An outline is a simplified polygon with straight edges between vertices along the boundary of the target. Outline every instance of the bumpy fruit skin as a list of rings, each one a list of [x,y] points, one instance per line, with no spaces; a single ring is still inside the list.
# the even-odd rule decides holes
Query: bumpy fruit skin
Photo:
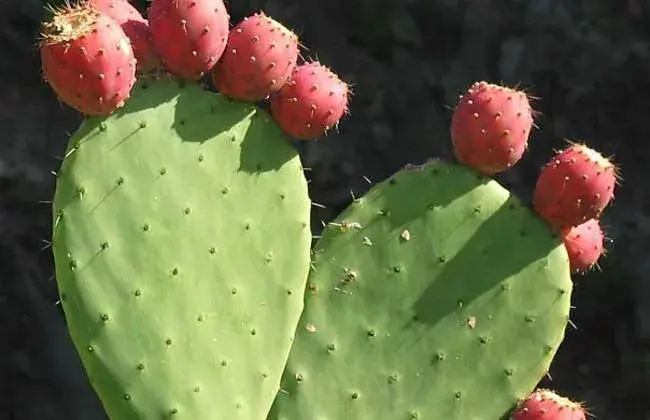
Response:
[[[229,29],[229,14],[222,0],[153,0],[150,6],[148,15],[151,35],[155,51],[166,69],[172,74],[182,79],[191,80],[197,80],[210,70],[220,58],[224,51],[227,41]]]
[[[552,227],[557,228],[576,226],[592,218],[597,218],[613,198],[617,175],[615,165],[596,151],[582,144],[573,144],[561,151],[544,166],[537,181],[534,193],[534,207],[538,214],[548,222]]]
[[[591,219],[575,227],[561,229],[561,235],[568,253],[571,269],[574,273],[583,272],[588,270],[595,265],[602,254],[604,250],[603,241],[604,243],[604,233],[597,219]]]
[[[130,39],[137,63],[136,69],[141,72],[145,72],[154,68],[157,63],[157,59],[153,47],[150,34],[148,21],[126,0],[89,0],[88,3],[102,13],[110,17],[119,24]]]
[[[525,93],[510,88],[482,82],[476,82],[461,97],[453,113],[451,127],[451,136],[456,157],[461,162],[487,175],[492,175],[508,169],[520,160],[526,149],[533,122],[532,110]]]
[[[535,391],[526,399],[521,402],[512,416],[512,420],[586,420],[586,414],[584,409],[580,404],[573,402],[566,398],[558,395],[552,391],[541,389]]]
[[[226,49],[220,60],[212,70],[212,82],[221,93],[234,99],[249,101],[256,101],[264,99],[284,86],[295,68],[299,55],[298,37],[283,25],[263,13],[259,13],[246,18],[230,31]]]
[[[286,133],[299,140],[313,140],[324,134],[338,123],[348,109],[349,86],[327,67],[317,62],[311,62],[296,67],[287,83],[276,95],[272,95],[270,102],[271,111],[277,123]]]
[[[108,115],[123,105],[128,98],[135,81],[136,61],[129,39],[121,27],[109,17],[84,4],[59,8],[51,20],[43,24],[40,46],[40,52],[44,77],[61,101],[82,113],[88,115]]]

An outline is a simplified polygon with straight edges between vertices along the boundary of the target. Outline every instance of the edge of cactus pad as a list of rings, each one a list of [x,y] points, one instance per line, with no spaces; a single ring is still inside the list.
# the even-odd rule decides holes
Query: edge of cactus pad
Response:
[[[163,79],[137,85],[125,106],[107,118],[88,118],[72,137],[58,177],[54,203],[53,248],[58,285],[69,331],[92,384],[110,417],[117,420],[174,419],[262,419],[273,402],[303,304],[304,289],[310,262],[310,202],[299,156],[267,113],[251,105],[230,100],[195,85],[183,86],[172,80]]]
[[[313,266],[308,280],[305,305],[278,396],[268,418],[280,420],[415,419],[438,420],[496,419],[504,417],[519,399],[528,395],[547,371],[553,357],[563,339],[569,315],[572,285],[567,254],[561,242],[541,220],[498,182],[480,176],[466,167],[436,161],[403,170],[375,187],[356,201],[325,229],[313,253]]]

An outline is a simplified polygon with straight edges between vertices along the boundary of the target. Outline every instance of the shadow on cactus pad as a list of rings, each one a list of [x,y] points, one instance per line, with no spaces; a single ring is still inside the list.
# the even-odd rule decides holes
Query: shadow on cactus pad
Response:
[[[277,169],[295,156],[294,149],[287,147],[276,147],[268,138],[285,136],[272,119],[268,112],[254,105],[232,100],[217,93],[208,95],[196,85],[176,81],[166,76],[159,76],[160,80],[149,80],[137,84],[126,108],[118,109],[113,115],[118,120],[122,115],[157,107],[173,100],[175,104],[174,118],[164,122],[172,127],[182,141],[202,143],[229,132],[234,129],[245,130],[245,136],[241,141],[242,152],[240,169],[246,172],[264,172]],[[155,86],[153,90],[145,95],[140,93],[148,90],[150,86]],[[197,100],[197,92],[203,92],[202,100]],[[268,153],[269,148],[275,148],[272,153]],[[164,85],[171,88],[160,89]]]

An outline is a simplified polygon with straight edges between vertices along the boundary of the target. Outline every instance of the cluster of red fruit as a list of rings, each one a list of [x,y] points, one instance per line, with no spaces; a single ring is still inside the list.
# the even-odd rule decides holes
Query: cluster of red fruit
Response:
[[[618,177],[616,166],[601,154],[583,144],[571,143],[567,148],[557,153],[541,170],[534,192],[534,210],[563,238],[573,272],[585,271],[595,265],[604,251],[604,234],[599,222],[600,215],[613,198],[614,190]],[[527,148],[534,117],[527,95],[522,91],[483,82],[476,82],[460,98],[452,118],[451,135],[457,160],[487,175],[492,175],[507,170],[519,161]]]
[[[350,91],[348,85],[329,69],[316,61],[299,63],[299,41],[295,34],[278,22],[262,13],[249,16],[230,30],[230,16],[222,0],[151,0],[147,20],[126,0],[87,0],[54,11],[53,19],[44,23],[40,46],[44,78],[63,102],[87,115],[108,115],[123,105],[128,98],[138,73],[146,73],[162,68],[177,78],[194,81],[209,73],[214,86],[223,94],[233,99],[253,102],[269,99],[272,115],[283,130],[296,139],[309,140],[319,137],[335,126],[347,111]]]

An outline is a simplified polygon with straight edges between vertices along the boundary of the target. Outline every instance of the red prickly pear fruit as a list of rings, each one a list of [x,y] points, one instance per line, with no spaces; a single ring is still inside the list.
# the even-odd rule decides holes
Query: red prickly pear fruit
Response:
[[[559,152],[543,167],[536,183],[534,194],[534,207],[537,213],[554,228],[559,228],[576,226],[592,218],[597,218],[613,198],[615,185],[617,181],[617,169],[613,163],[596,151],[584,145],[574,143],[564,150]]]
[[[129,39],[119,25],[109,17],[84,3],[75,5],[67,5],[56,10],[52,19],[43,23],[40,45],[43,76],[62,102],[87,115],[108,115],[123,105],[128,98],[135,81],[136,61]]]
[[[561,231],[561,236],[568,254],[570,263],[571,271],[575,273],[584,272],[593,267],[604,252],[604,241],[605,237],[602,229],[597,219],[591,219],[577,226],[564,228]]]
[[[226,49],[220,60],[212,70],[212,82],[221,93],[234,99],[246,101],[256,101],[264,99],[284,86],[295,68],[299,55],[298,37],[283,25],[263,13],[259,13],[246,18],[230,31]]]
[[[541,389],[533,392],[530,396],[519,403],[510,420],[586,420],[586,411],[582,405],[560,396],[550,390]]]
[[[460,99],[453,113],[451,125],[451,136],[456,158],[464,164],[486,175],[492,175],[506,170],[518,162],[526,150],[533,123],[533,113],[527,97],[524,92],[482,81],[474,83]]]
[[[125,33],[130,39],[137,63],[136,69],[140,72],[146,72],[153,69],[157,66],[157,61],[151,40],[148,21],[139,13],[139,11],[126,0],[89,0],[88,3],[102,13],[110,17],[121,26]]]
[[[311,62],[299,66],[295,68],[288,82],[275,94],[271,96],[270,104],[271,112],[276,121],[283,131],[299,140],[314,140],[327,132],[330,128],[334,127],[348,110],[349,86],[327,67],[317,62]]]
[[[213,67],[223,54],[227,41],[229,29],[229,14],[222,0],[152,0],[148,13],[150,30],[155,51],[168,72],[179,78],[187,80],[198,80]]]

